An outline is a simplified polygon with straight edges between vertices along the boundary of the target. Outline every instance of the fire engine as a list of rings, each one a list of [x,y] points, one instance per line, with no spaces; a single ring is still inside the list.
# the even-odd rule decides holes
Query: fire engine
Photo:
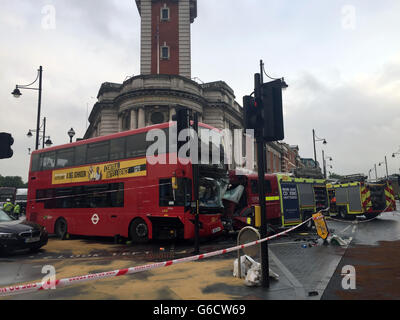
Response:
[[[311,217],[311,215],[320,210],[325,209],[329,206],[328,196],[326,187],[325,180],[320,178],[308,178],[284,174],[266,174],[264,179],[266,194],[265,193],[267,224],[273,227],[290,227],[301,223]],[[258,185],[258,176],[254,173],[244,173],[236,171],[230,171],[229,177],[230,185],[223,199],[225,207],[223,221],[226,229],[237,230],[254,222],[253,206],[259,206]],[[312,221],[309,222],[308,228],[312,227]]]
[[[392,187],[390,181],[374,182],[367,182],[366,177],[361,174],[344,176],[340,181],[334,184],[327,184],[327,188],[330,202],[330,215],[337,215],[344,219],[354,219],[358,215],[363,215],[367,218],[372,218],[376,217],[384,211],[387,212],[396,211],[396,206],[394,192]]]

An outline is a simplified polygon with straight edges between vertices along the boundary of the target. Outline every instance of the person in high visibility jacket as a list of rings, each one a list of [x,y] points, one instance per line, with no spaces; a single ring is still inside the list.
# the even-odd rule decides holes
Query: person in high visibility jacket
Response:
[[[16,219],[18,219],[20,216],[21,212],[21,208],[19,204],[18,203],[16,204],[15,205],[13,210],[13,214]]]
[[[7,199],[7,201],[3,206],[3,210],[8,214],[12,214],[14,209],[14,206],[10,200],[11,199]]]

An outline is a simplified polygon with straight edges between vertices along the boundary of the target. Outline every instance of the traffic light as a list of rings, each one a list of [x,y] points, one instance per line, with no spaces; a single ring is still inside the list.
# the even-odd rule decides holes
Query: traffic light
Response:
[[[261,79],[259,74],[255,74],[255,83],[254,98],[250,96],[243,97],[244,117],[245,129],[254,129],[256,137],[262,138],[266,142],[284,140],[283,112],[282,107],[282,88],[284,84],[281,79],[262,84]]]
[[[263,119],[264,123],[263,130],[263,137],[265,142],[272,141],[279,141],[284,139],[283,109],[282,102],[282,88],[283,84],[282,80],[278,79],[261,85],[261,99],[263,107]]]
[[[254,129],[256,133],[260,133],[262,129],[263,124],[261,112],[261,107],[252,96],[244,96],[243,99],[244,114],[244,118],[245,128],[248,129]]]
[[[13,151],[11,148],[12,144],[13,146],[14,140],[10,133],[0,133],[0,159],[2,159],[11,158],[13,155]]]

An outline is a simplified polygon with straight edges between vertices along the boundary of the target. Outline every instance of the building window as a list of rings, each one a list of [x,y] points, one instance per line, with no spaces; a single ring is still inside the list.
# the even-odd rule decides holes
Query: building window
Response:
[[[169,21],[170,17],[170,11],[168,7],[167,7],[165,3],[164,5],[165,6],[161,8],[161,21]]]
[[[166,59],[166,60],[170,58],[169,51],[169,47],[164,44],[165,45],[161,47],[161,59]]]
[[[165,122],[164,116],[163,113],[159,112],[154,112],[151,116],[151,122],[154,124],[160,124],[164,122]]]

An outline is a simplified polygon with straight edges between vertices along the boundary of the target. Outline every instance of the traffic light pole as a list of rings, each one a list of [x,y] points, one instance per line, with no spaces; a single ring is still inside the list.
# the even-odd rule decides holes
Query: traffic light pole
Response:
[[[261,211],[261,224],[260,233],[261,239],[267,238],[267,211],[265,197],[265,143],[261,137],[257,137],[257,154],[259,190],[259,200]],[[269,288],[269,266],[268,245],[268,241],[261,242],[261,268],[262,274],[261,278],[263,287]]]
[[[192,164],[193,176],[194,196],[194,200],[196,204],[195,221],[195,245],[194,254],[199,254],[200,250],[199,245],[199,167],[198,163],[194,163],[196,164]],[[198,134],[198,114],[196,111],[194,114],[193,128],[195,132],[195,136],[197,140]],[[198,153],[198,150],[195,151]]]
[[[267,212],[265,196],[265,175],[266,153],[265,143],[262,131],[258,130],[256,133],[257,153],[258,179],[259,202],[261,211],[261,222],[260,233],[261,239],[265,239],[267,236]],[[269,266],[268,245],[268,241],[261,242],[261,285],[265,288],[269,288]],[[255,74],[255,99],[257,102],[261,101],[261,87],[263,79],[262,74]],[[262,67],[262,61],[261,63],[261,69]]]

